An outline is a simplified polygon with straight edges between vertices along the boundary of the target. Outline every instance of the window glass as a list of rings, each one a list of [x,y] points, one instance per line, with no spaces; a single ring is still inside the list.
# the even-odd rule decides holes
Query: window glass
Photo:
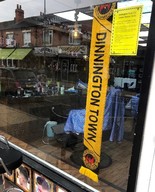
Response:
[[[31,32],[23,32],[23,36],[24,46],[29,46],[31,42]]]
[[[124,14],[129,16],[127,21],[122,20],[115,23],[119,34],[116,38],[118,43],[116,47],[116,51],[122,48],[118,45],[126,46],[123,53],[113,54],[103,49],[107,46],[113,46],[113,39],[109,37],[106,43],[101,37],[105,33],[100,29],[97,35],[92,36],[93,32],[97,30],[93,22],[102,21],[93,18],[96,3],[91,4],[88,0],[88,5],[81,6],[81,1],[73,7],[66,2],[67,10],[74,9],[79,9],[73,17],[78,16],[75,20],[67,19],[54,15],[60,11],[53,11],[51,7],[59,8],[63,6],[53,4],[49,1],[44,0],[47,4],[41,5],[36,1],[30,10],[29,3],[20,1],[21,5],[12,4],[10,13],[15,12],[15,18],[11,14],[4,20],[0,21],[0,120],[0,135],[6,135],[15,144],[31,153],[37,157],[41,157],[45,161],[84,183],[100,191],[127,191],[129,172],[135,129],[139,112],[139,102],[141,98],[144,70],[147,65],[145,58],[150,20],[150,16],[152,9],[152,1],[140,2],[136,6],[143,2],[144,8],[142,14],[142,19],[139,26],[140,30],[139,38],[136,39],[135,31],[128,28],[129,24],[135,29],[135,24],[137,20],[133,20],[132,14],[128,14],[128,8]],[[87,154],[83,157],[84,150],[94,138],[98,138],[100,154],[99,170],[96,171],[99,181],[98,183],[79,173],[79,169],[83,165],[83,158],[87,164],[95,165],[92,154]],[[112,27],[114,15],[112,14],[102,26],[104,30],[113,31]],[[131,6],[134,1],[121,1],[116,4],[115,9]],[[107,4],[99,6],[98,10],[104,14],[111,8],[111,4]],[[88,130],[92,132],[88,136],[88,141],[84,137],[86,126],[86,117],[93,122],[88,124]],[[0,3],[0,18],[7,15],[2,10],[4,5],[8,7],[7,0]],[[137,53],[133,55],[124,52],[131,49],[136,42]],[[81,13],[90,16],[89,20],[80,20]],[[100,77],[100,71],[106,64],[107,69],[103,72],[102,77]],[[100,126],[96,126],[95,122],[98,118],[100,122]],[[98,104],[100,94],[103,94],[101,103]],[[88,102],[95,107],[89,110]],[[89,111],[96,113],[88,118]],[[95,112],[96,107],[104,106]],[[100,134],[95,133],[100,128]],[[92,53],[93,48],[96,48],[93,55]],[[44,9],[44,13],[38,14]],[[125,18],[121,14],[120,19]],[[96,42],[92,42],[96,36]],[[104,80],[105,86],[101,85]],[[143,32],[147,32],[147,34],[140,34]],[[66,11],[65,7],[61,12]],[[124,42],[120,41],[125,37]],[[95,151],[95,146],[91,148]],[[101,88],[104,92],[100,93]],[[104,113],[100,115],[99,111]]]
[[[44,33],[44,37],[43,37],[45,40],[45,44],[50,45],[54,44],[53,43],[53,30],[45,30]]]
[[[6,46],[9,47],[15,46],[16,43],[14,39],[14,34],[12,33],[7,33],[6,38]]]

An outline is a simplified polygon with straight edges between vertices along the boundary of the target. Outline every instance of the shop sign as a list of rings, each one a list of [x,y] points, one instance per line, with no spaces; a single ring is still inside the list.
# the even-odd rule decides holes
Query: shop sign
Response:
[[[72,56],[85,55],[87,54],[87,46],[83,45],[78,45],[80,46],[58,46],[58,53],[61,55],[68,55]]]
[[[35,47],[34,50],[34,54],[37,56],[45,56],[43,55],[49,56],[58,55],[58,48],[56,47]]]
[[[93,180],[93,181],[98,182],[98,174],[101,154],[102,134],[103,130],[104,112],[105,107],[107,90],[109,75],[110,50],[110,44],[112,25],[107,19],[111,15],[114,8],[115,3],[113,4],[105,4],[100,6],[96,6],[94,10],[94,14],[92,32],[91,44],[89,62],[89,74],[87,94],[86,112],[84,128],[84,144],[86,148],[83,154],[83,166],[79,169],[80,173],[85,175]]]
[[[114,10],[113,18],[111,42],[111,47],[110,54],[113,55],[137,55],[137,51],[139,34],[141,22],[142,8],[142,6],[132,6],[134,7],[122,8]]]

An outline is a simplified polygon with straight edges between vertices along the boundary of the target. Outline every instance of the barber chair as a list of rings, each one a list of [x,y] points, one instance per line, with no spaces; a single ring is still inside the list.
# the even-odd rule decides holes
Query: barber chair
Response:
[[[124,119],[124,101],[122,96],[121,95],[121,90],[115,89],[116,88],[111,88],[111,89],[107,96],[107,100],[105,110],[104,120],[105,119],[103,127],[102,141],[108,141],[108,140],[112,141],[116,141],[120,142],[123,138],[124,130],[124,123],[123,125]],[[61,123],[53,127],[52,127],[55,137],[58,142],[62,144],[63,147],[70,147],[74,149],[77,143],[81,142],[82,144],[83,140],[83,129],[84,123],[81,123],[75,115],[73,114],[74,110],[70,109],[69,115],[63,114],[61,112],[61,115],[56,113],[56,107],[55,105],[52,109],[52,116],[53,114],[57,117],[65,117]],[[82,161],[82,157],[81,157],[83,150],[79,152],[74,150],[73,154],[71,155],[71,159],[74,163],[74,159],[79,165],[79,162],[81,166]],[[102,156],[104,155],[104,160],[102,168],[103,167],[107,167],[107,163],[109,165],[110,163],[108,162],[112,162],[110,157],[103,153]],[[69,118],[72,125],[73,126],[67,126]],[[76,131],[77,126],[81,127],[81,131]],[[83,114],[82,118],[83,118],[82,122],[84,122],[85,115]],[[75,119],[74,120],[70,118],[71,113],[72,114],[74,115],[71,116]],[[108,160],[106,165],[105,162],[106,156]],[[53,119],[57,121],[59,119]],[[66,127],[69,127],[69,129],[66,129]],[[70,129],[70,127],[73,127],[73,129]]]
[[[64,129],[65,123],[68,117],[69,113],[72,109],[72,106],[68,105],[60,104],[56,105],[53,105],[51,109],[50,120],[53,121],[53,120],[57,122],[57,125],[56,125],[52,127],[51,128],[54,134],[54,137],[60,145],[64,148],[69,147],[73,149],[77,143],[82,142],[83,139],[81,138],[83,137],[82,134],[78,134],[70,133],[69,134],[65,132],[64,133]]]
[[[61,119],[63,116],[64,115],[64,117],[63,121],[56,125],[52,127],[53,133],[54,133],[54,137],[61,146],[62,147],[66,149],[68,148],[73,150],[73,151],[70,157],[71,160],[75,165],[80,167],[83,163],[82,157],[84,149],[83,140],[83,133],[75,133],[69,132],[71,133],[64,132],[65,123],[68,117],[64,114],[61,113]],[[112,160],[111,157],[106,154],[107,153],[102,152],[101,156],[100,169],[105,168],[111,165],[112,164]],[[107,141],[109,140],[111,132],[111,130],[105,130],[103,134],[102,141],[102,142]],[[55,107],[53,107],[52,112],[53,115],[59,116],[60,114],[57,114],[56,112],[57,106]]]

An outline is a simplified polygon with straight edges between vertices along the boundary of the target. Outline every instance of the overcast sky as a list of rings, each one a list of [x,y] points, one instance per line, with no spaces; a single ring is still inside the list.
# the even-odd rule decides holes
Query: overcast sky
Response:
[[[2,2],[0,2],[0,22],[4,21],[13,20],[15,16],[15,10],[17,6],[17,4],[21,5],[24,12],[25,17],[36,16],[40,15],[40,12],[44,12],[44,1],[46,2],[46,13],[54,13],[77,8],[82,7],[86,7],[91,6],[94,4],[102,4],[109,1],[109,0],[6,0]]]
[[[21,5],[24,12],[25,18],[31,16],[35,16],[40,15],[40,12],[44,12],[44,2],[46,2],[46,13],[54,13],[59,11],[59,9],[61,10],[66,9],[66,4],[68,4],[68,9],[72,9],[72,4],[70,1],[74,2],[75,1],[79,2],[82,0],[6,0],[2,2],[0,2],[0,22],[4,21],[13,20],[15,16],[15,10],[17,6],[17,4]],[[84,0],[86,1],[88,0]]]
[[[17,6],[17,4],[21,5],[23,10],[24,10],[24,17],[37,16],[41,15],[40,14],[40,12],[44,12],[44,2],[46,2],[46,13],[55,13],[67,10],[71,10],[76,8],[85,7],[91,6],[95,4],[103,4],[109,1],[111,2],[115,0],[6,0],[2,2],[0,2],[0,22],[6,21],[13,20],[15,16],[15,10]],[[148,0],[133,0],[135,3],[135,1],[146,2],[146,4],[148,5],[148,9],[150,7],[150,3],[152,3],[152,1]],[[129,4],[129,2],[126,3]]]
[[[42,0],[38,0],[36,4],[36,0],[6,0],[2,2],[0,2],[0,22],[4,21],[13,20],[15,16],[15,10],[17,6],[17,4],[21,5],[23,10],[24,10],[24,13],[25,17],[39,15],[42,10],[43,13],[43,8],[44,2],[43,4]]]

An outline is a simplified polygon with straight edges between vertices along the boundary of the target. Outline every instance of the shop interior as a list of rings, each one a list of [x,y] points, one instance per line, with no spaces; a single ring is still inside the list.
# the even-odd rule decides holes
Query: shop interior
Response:
[[[22,74],[24,69],[31,71],[35,76],[36,80],[30,84],[26,84],[27,88],[23,89],[19,88],[15,91],[8,91],[5,86],[1,83],[0,90],[0,105],[1,109],[0,116],[1,121],[0,130],[0,135],[3,135],[9,141],[26,152],[24,152],[24,161],[23,166],[27,168],[31,174],[30,179],[31,181],[27,189],[20,185],[18,175],[20,171],[19,166],[12,174],[12,176],[4,175],[7,182],[7,187],[13,186],[18,188],[23,191],[37,191],[37,187],[34,183],[40,181],[42,174],[51,185],[50,191],[63,192],[71,191],[63,184],[59,181],[56,185],[52,180],[52,174],[46,175],[48,171],[43,169],[47,166],[50,170],[54,166],[60,171],[74,178],[69,179],[76,183],[89,186],[95,190],[106,192],[124,192],[127,190],[130,164],[135,129],[138,113],[138,108],[143,80],[143,72],[146,66],[145,59],[147,41],[152,3],[149,1],[144,5],[137,49],[137,54],[133,56],[127,55],[122,55],[116,56],[110,55],[108,87],[107,96],[107,104],[104,110],[112,109],[112,112],[104,115],[105,123],[107,119],[113,127],[118,120],[118,129],[122,131],[122,137],[112,135],[111,130],[103,128],[102,136],[101,159],[98,176],[100,181],[97,183],[78,172],[83,163],[82,158],[84,149],[83,136],[83,130],[89,78],[89,63],[92,27],[93,9],[96,4],[92,6],[87,6],[79,0],[69,6],[64,2],[59,5],[59,10],[56,9],[48,13],[48,1],[44,0],[42,16],[44,20],[48,19],[53,22],[52,29],[61,23],[60,30],[66,31],[67,25],[69,44],[60,44],[53,46],[47,46],[45,42],[39,47],[28,47],[29,51],[21,58],[16,54],[16,57],[12,51],[7,59],[3,59],[0,51],[0,78],[7,78],[2,76],[4,69],[11,69],[13,73]],[[42,160],[40,169],[37,164],[31,165],[31,161],[27,160],[30,153],[31,154]],[[73,17],[74,21],[62,18],[60,13],[75,10]],[[86,21],[80,21],[79,12],[84,13],[91,18]],[[131,1],[117,2],[117,8],[125,7],[127,3],[133,5]],[[44,36],[48,27],[51,27],[49,23],[43,22],[43,32]],[[78,31],[80,38],[74,38],[73,33],[77,29],[73,27],[78,27]],[[34,82],[33,90],[28,89]],[[117,111],[121,106],[121,114]],[[109,100],[111,94],[116,94]],[[52,17],[54,12],[57,17]],[[149,14],[147,21],[145,16]],[[57,19],[54,24],[53,18]]]

